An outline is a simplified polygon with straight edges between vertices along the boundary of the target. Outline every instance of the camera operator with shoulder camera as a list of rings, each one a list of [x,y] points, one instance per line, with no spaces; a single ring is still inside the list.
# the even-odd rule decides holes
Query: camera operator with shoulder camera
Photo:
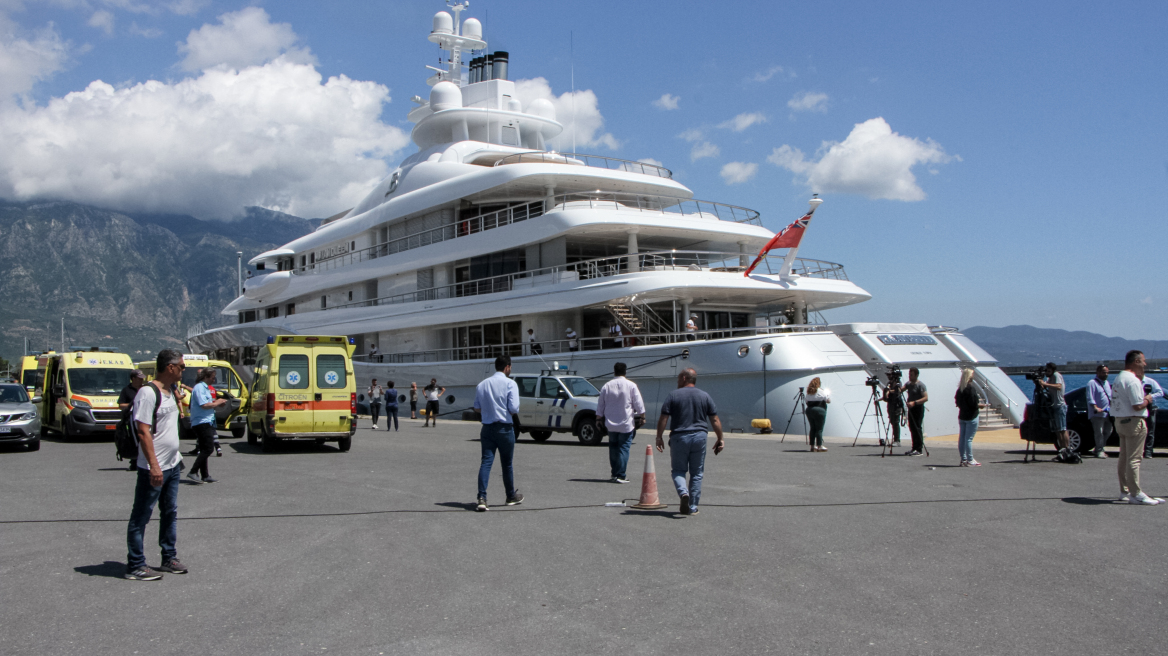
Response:
[[[1065,384],[1062,374],[1057,371],[1056,365],[1052,362],[1048,362],[1045,368],[1046,380],[1036,379],[1035,384],[1046,389],[1051,406],[1051,430],[1056,433],[1057,446],[1060,450],[1069,447],[1069,441],[1066,422],[1067,414],[1067,408],[1064,397],[1065,389]]]
[[[894,365],[888,368],[887,377],[888,381],[881,398],[886,404],[892,439],[891,446],[901,446],[901,426],[904,410],[903,388],[901,384],[901,370]],[[881,440],[881,446],[884,446],[884,440]]]

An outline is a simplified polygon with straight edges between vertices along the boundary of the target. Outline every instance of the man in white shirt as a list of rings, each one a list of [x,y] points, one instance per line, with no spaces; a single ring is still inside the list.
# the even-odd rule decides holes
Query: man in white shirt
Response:
[[[179,414],[175,394],[185,366],[181,352],[166,348],[157,355],[155,380],[138,390],[131,409],[139,444],[137,479],[133,508],[127,531],[128,556],[125,579],[151,581],[163,578],[161,572],[184,574],[188,571],[177,558],[176,545],[177,498],[182,469],[182,459],[179,443]],[[144,533],[156,502],[160,508],[159,545],[162,552],[162,565],[155,570],[147,566],[143,548]]]
[[[612,348],[619,348],[624,347],[620,323],[612,322],[609,328],[609,334],[613,339],[612,344]]]
[[[1142,378],[1146,364],[1143,353],[1133,349],[1126,354],[1124,371],[1120,373],[1112,387],[1111,415],[1115,418],[1115,428],[1120,437],[1120,455],[1118,463],[1118,473],[1121,490],[1120,501],[1127,501],[1132,504],[1155,505],[1163,503],[1163,499],[1149,497],[1140,489],[1139,478],[1140,463],[1147,429],[1145,416],[1148,407],[1154,403],[1151,395],[1144,392]]]
[[[527,331],[529,344],[529,355],[542,355],[543,350],[541,344],[537,342],[537,339],[534,333],[533,329],[529,328]]]
[[[424,396],[426,400],[426,419],[424,427],[429,427],[432,419],[433,424],[436,428],[437,419],[440,409],[440,399],[447,389],[439,386],[436,379],[432,379],[429,385],[423,389]]]
[[[516,438],[511,417],[519,412],[518,386],[515,381],[510,379],[511,361],[510,356],[500,356],[495,359],[496,374],[478,383],[473,408],[480,416],[482,427],[480,432],[481,462],[478,477],[478,494],[476,512],[488,511],[487,488],[496,452],[500,455],[502,476],[506,495],[506,505],[521,504],[525,497],[514,486],[513,458]]]
[[[577,333],[570,327],[565,330],[568,347],[569,352],[575,352],[579,350],[579,346]]]
[[[614,378],[602,387],[598,400],[596,415],[597,427],[608,431],[609,454],[612,479],[609,480],[614,483],[628,483],[626,476],[627,464],[631,445],[635,437],[636,429],[644,424],[645,407],[638,386],[626,378],[627,365],[618,361],[614,366]]]
[[[686,325],[685,325],[687,341],[696,341],[697,323],[696,325],[697,316],[693,314],[687,321]]]

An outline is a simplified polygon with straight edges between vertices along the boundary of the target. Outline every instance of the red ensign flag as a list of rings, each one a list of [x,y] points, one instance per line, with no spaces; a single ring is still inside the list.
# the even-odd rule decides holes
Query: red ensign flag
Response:
[[[775,248],[790,248],[797,247],[808,225],[814,210],[813,210],[786,227],[774,236],[763,248],[752,264],[745,271],[743,276],[749,276],[752,271],[759,264],[769,251]]]

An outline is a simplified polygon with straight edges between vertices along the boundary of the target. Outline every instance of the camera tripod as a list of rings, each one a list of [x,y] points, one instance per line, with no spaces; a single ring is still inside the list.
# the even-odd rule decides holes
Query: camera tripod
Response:
[[[793,408],[787,424],[784,430],[783,436],[779,443],[785,442],[784,441],[794,416],[798,411],[802,410],[804,432],[805,436],[809,437],[807,429],[804,387],[799,387],[798,394],[792,399],[796,402]]]
[[[870,385],[871,393],[868,404],[865,409],[852,446],[855,447],[870,409],[875,406],[874,414],[876,421],[876,434],[882,447],[881,457],[884,457],[884,446],[891,443],[890,429],[885,425],[883,412],[880,406],[880,400],[882,395],[878,394],[879,385]],[[884,437],[881,437],[883,431]]]

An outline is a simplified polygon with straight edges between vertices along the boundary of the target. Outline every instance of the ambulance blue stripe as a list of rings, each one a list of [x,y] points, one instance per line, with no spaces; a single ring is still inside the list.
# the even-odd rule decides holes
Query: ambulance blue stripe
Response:
[[[550,414],[548,417],[548,427],[552,427],[552,417]]]
[[[556,418],[555,427],[558,428],[561,426],[562,415],[557,415]]]

